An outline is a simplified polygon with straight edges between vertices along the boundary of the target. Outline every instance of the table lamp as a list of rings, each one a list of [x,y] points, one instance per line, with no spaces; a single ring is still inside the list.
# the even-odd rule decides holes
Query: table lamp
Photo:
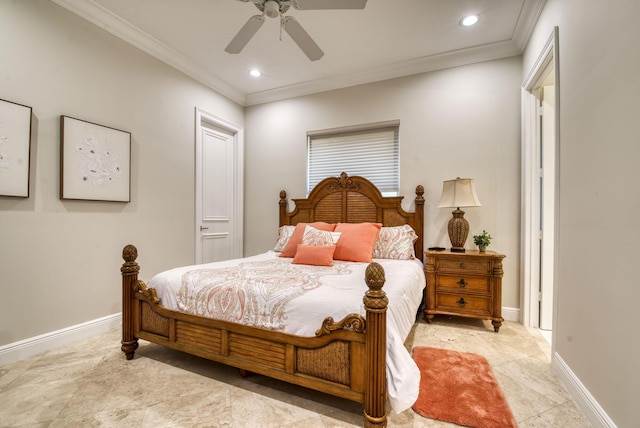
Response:
[[[452,247],[450,252],[466,252],[464,247],[469,231],[469,223],[464,217],[464,212],[459,207],[476,207],[481,205],[475,191],[474,179],[457,177],[455,180],[444,181],[442,193],[438,208],[457,208],[452,212],[453,216],[448,223],[448,232]]]

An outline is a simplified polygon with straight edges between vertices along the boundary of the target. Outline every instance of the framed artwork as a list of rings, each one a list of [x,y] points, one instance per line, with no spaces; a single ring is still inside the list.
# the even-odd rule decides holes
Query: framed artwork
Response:
[[[32,108],[5,100],[0,100],[0,196],[22,197],[29,198],[30,155]]]
[[[60,199],[130,202],[130,177],[131,133],[65,116],[61,116],[60,130],[61,134],[61,170]]]

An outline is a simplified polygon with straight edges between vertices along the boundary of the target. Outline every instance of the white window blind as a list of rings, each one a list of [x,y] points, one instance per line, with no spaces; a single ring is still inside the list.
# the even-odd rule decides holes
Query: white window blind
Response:
[[[384,195],[399,195],[399,142],[398,138],[399,124],[394,124],[389,126],[352,130],[317,131],[308,133],[308,183],[307,194],[323,179],[332,176],[339,176],[344,170],[349,176],[356,175],[365,177],[378,187]]]

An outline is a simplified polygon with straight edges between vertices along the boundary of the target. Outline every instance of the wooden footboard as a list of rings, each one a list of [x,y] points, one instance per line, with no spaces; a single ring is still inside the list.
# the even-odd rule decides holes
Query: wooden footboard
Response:
[[[363,299],[367,318],[353,313],[338,322],[328,317],[318,329],[315,337],[302,337],[260,328],[251,327],[170,310],[162,306],[154,290],[138,279],[137,248],[128,244],[123,250],[124,263],[121,269],[123,278],[122,349],[128,359],[132,359],[138,346],[138,339],[142,339],[218,362],[358,402],[364,403],[364,427],[386,427],[386,313],[388,301],[382,288],[385,280],[383,267],[373,262],[366,269],[365,280],[369,288]]]

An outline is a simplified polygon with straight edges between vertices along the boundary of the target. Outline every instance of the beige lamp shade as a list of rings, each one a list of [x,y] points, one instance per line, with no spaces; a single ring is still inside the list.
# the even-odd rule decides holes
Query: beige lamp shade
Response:
[[[442,193],[438,208],[451,207],[455,208],[462,207],[471,207],[482,206],[477,196],[475,189],[475,183],[473,178],[457,178],[453,180],[444,181]]]
[[[454,180],[443,181],[443,190],[438,208],[452,207],[456,209],[452,212],[453,216],[448,223],[448,232],[452,247],[451,252],[465,252],[464,246],[469,232],[469,226],[468,222],[464,217],[464,211],[460,210],[460,207],[473,207],[482,206],[475,191],[474,179],[466,178],[457,178]]]

